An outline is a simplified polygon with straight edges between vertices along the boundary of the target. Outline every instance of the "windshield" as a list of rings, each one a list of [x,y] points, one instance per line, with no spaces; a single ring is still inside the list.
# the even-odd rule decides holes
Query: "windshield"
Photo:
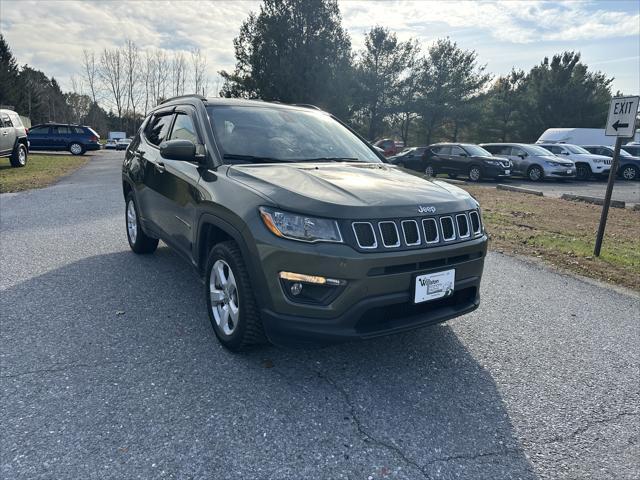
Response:
[[[352,132],[326,114],[317,111],[265,106],[211,106],[207,108],[214,133],[226,163],[283,162],[310,161],[351,161],[375,163],[382,163],[376,154]]]
[[[470,144],[466,144],[462,145],[467,152],[471,155],[476,156],[493,156],[492,154],[483,148],[476,145]]]
[[[538,146],[532,145],[526,145],[528,146],[524,147],[527,152],[531,155],[542,156],[554,156],[552,153],[544,148]]]
[[[588,154],[591,152],[589,152],[585,149],[579,146],[573,145],[563,144],[562,146],[564,147],[572,153],[577,154]]]

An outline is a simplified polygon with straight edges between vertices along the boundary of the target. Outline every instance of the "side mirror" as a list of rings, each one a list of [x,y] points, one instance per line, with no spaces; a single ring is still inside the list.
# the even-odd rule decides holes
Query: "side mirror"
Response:
[[[518,156],[522,159],[526,159],[524,158],[528,155],[524,154],[521,154]]]
[[[192,141],[183,139],[176,139],[162,142],[159,147],[161,155],[164,159],[182,161],[196,161],[196,146]]]
[[[468,156],[467,153],[463,153],[465,152],[459,154],[461,155],[458,155],[462,157],[466,157]]]

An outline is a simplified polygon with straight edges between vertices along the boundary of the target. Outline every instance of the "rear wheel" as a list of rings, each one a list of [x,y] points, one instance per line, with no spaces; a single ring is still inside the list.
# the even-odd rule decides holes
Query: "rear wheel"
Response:
[[[632,165],[626,165],[628,166],[624,166],[621,173],[621,177],[626,180],[637,180],[640,176],[640,174],[638,170],[639,169]]]
[[[27,150],[25,146],[20,143],[16,147],[10,159],[11,166],[17,168],[26,166],[27,160]]]
[[[131,250],[138,254],[146,254],[153,253],[157,248],[158,244],[158,240],[147,236],[142,229],[139,219],[139,214],[133,193],[132,192],[127,196],[126,205],[125,216],[128,240]]]
[[[576,167],[576,179],[581,180],[585,180],[589,179],[591,175],[591,171],[590,167],[586,164],[577,164]]]
[[[482,178],[482,171],[480,167],[475,165],[471,167],[470,167],[468,175],[469,176],[469,180],[473,182],[477,182],[481,180]]]
[[[205,292],[209,317],[216,336],[222,345],[232,351],[241,351],[252,345],[264,343],[266,339],[258,309],[252,291],[247,270],[240,250],[233,240],[216,244],[210,252],[207,262]]]
[[[425,167],[424,172],[427,177],[435,177],[436,173],[434,168],[433,165],[429,164],[428,163]]]
[[[69,150],[73,155],[80,155],[84,154],[85,150],[84,146],[79,143],[75,142],[71,144],[70,143]]]
[[[543,171],[541,167],[537,165],[532,165],[529,169],[527,173],[527,176],[530,181],[536,182],[542,180],[542,179],[544,175]]]

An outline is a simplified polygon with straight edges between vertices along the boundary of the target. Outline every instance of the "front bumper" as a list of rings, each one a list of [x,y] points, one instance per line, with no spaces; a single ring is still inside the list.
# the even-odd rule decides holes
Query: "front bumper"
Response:
[[[544,166],[543,168],[545,177],[553,177],[572,178],[576,176],[576,170],[575,166],[568,167],[566,166]]]
[[[510,177],[512,173],[512,167],[506,168],[500,166],[485,164],[483,166],[483,171],[485,176],[493,178],[499,178]]]
[[[258,245],[263,262],[269,301],[260,309],[266,334],[273,343],[280,345],[297,345],[330,343],[392,334],[444,321],[473,311],[479,304],[479,291],[488,237],[483,236],[476,239],[452,245],[402,252],[361,254],[345,245],[302,245],[304,252],[292,251],[289,244],[287,250]],[[305,304],[292,301],[283,291],[283,285],[277,280],[280,270],[347,280],[347,284],[328,305]],[[413,288],[416,274],[428,273],[455,269],[455,292],[451,297],[418,304],[413,304]]]

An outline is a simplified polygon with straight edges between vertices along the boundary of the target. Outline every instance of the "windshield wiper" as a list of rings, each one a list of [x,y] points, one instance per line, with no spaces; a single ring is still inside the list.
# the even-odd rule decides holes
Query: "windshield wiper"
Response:
[[[278,163],[287,162],[287,160],[269,157],[265,157],[249,155],[231,154],[224,154],[222,159],[229,160],[237,160],[246,162],[251,163]]]
[[[361,161],[357,158],[345,157],[320,157],[316,158],[302,159],[296,161],[303,162],[350,162],[354,161],[358,162]]]

